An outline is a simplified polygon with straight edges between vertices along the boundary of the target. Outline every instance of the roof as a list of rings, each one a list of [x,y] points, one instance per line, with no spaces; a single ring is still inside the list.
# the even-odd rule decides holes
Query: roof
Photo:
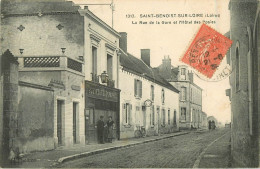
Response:
[[[75,5],[72,1],[58,0],[2,0],[1,5],[1,15],[2,13],[5,17],[12,16],[35,16],[47,14],[53,14],[51,15],[58,14],[79,14],[79,11],[84,13],[94,20],[106,29],[110,31],[118,37],[120,37],[120,34],[102,20],[99,18],[89,10],[87,9],[81,9],[79,5]]]
[[[78,12],[79,6],[74,6],[73,7],[74,3],[70,1],[60,0],[51,0],[53,1],[47,0],[10,0],[2,0],[1,5],[1,13],[5,14],[3,15],[22,14],[30,14],[45,13],[64,12]]]
[[[179,93],[179,90],[174,87],[157,73],[157,71],[145,64],[142,60],[137,58],[129,53],[126,53],[124,52],[120,49],[122,52],[122,54],[120,56],[120,63],[123,68],[124,69],[139,76],[141,76],[153,82],[177,93]]]

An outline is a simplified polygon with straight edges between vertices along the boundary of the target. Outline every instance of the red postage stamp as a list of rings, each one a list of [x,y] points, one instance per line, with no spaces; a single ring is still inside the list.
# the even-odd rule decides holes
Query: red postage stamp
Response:
[[[196,69],[201,73],[209,78],[211,78],[217,69],[224,57],[225,57],[226,53],[231,46],[232,42],[230,39],[219,33],[210,27],[205,24],[203,24],[200,28],[197,34],[188,49],[185,53],[181,60],[185,63],[191,66]]]

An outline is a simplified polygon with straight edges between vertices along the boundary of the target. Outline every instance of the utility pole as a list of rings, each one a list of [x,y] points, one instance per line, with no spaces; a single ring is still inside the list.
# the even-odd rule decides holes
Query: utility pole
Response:
[[[112,13],[112,29],[114,25],[113,21],[114,23],[113,17],[115,9],[114,0],[112,0],[110,4],[102,3],[104,4],[97,4],[99,3],[95,4],[82,4],[84,3],[80,4],[76,4],[79,5],[88,5],[86,6],[92,5],[96,5],[94,6],[101,5],[105,5],[110,6]]]

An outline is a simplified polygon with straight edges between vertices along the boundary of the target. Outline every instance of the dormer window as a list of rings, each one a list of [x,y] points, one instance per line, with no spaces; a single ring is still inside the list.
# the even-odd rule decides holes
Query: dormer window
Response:
[[[181,80],[186,80],[186,69],[185,68],[181,68],[181,72],[180,76]]]

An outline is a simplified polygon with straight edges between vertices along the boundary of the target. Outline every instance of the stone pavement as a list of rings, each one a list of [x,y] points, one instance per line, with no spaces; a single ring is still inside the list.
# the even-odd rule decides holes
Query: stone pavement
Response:
[[[229,131],[228,133],[227,133],[218,139],[206,148],[206,149],[203,153],[199,163],[198,168],[227,168],[231,167],[231,146],[230,142],[231,136]]]
[[[13,168],[17,168],[15,167],[24,168],[44,168],[55,167],[56,164],[60,163],[77,158],[84,157],[91,155],[100,153],[125,147],[130,147],[139,144],[143,144],[149,142],[155,141],[168,138],[177,136],[187,134],[190,132],[188,131],[183,131],[179,132],[157,136],[153,136],[141,138],[135,138],[119,140],[112,142],[114,143],[98,144],[78,145],[74,145],[71,147],[60,147],[54,150],[41,152],[36,152],[24,155],[23,162],[22,161],[20,164],[16,164],[9,167]]]

